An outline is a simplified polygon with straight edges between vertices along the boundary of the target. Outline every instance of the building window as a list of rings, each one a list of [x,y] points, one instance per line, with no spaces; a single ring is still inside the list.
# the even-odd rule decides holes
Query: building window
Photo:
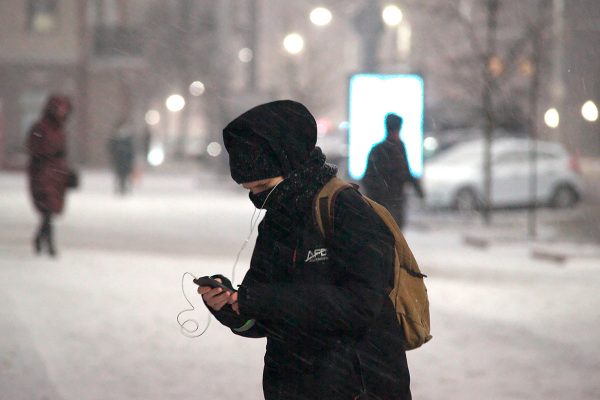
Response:
[[[56,30],[58,25],[58,0],[27,0],[27,28],[29,32],[40,33],[47,33]]]

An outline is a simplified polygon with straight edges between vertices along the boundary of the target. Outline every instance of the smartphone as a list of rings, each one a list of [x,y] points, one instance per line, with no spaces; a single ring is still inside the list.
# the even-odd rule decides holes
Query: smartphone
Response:
[[[199,286],[207,286],[213,288],[221,287],[224,291],[236,292],[234,291],[237,291],[226,286],[218,281],[207,276],[205,276],[193,280],[193,282]]]

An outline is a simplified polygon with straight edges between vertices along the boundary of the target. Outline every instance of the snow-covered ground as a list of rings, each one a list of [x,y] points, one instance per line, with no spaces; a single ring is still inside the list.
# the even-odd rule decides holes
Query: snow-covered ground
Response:
[[[0,174],[0,400],[59,399],[68,400],[115,399],[262,399],[261,376],[264,340],[239,339],[214,321],[204,336],[192,340],[181,335],[175,316],[188,307],[181,290],[182,273],[188,271],[198,276],[219,272],[229,275],[238,250],[249,232],[252,207],[244,192],[228,183],[221,187],[212,180],[188,174],[146,176],[131,197],[114,197],[109,174],[88,171],[83,177],[83,187],[69,197],[66,213],[55,225],[60,256],[55,260],[31,254],[31,237],[36,223],[21,174],[7,173]],[[414,399],[600,399],[600,259],[596,257],[571,257],[562,265],[530,258],[531,245],[525,241],[504,241],[483,250],[463,245],[464,228],[446,223],[429,230],[408,226],[406,236],[428,279],[434,340],[409,354]],[[207,316],[188,276],[184,288],[198,309],[183,316],[197,318],[203,326]],[[240,263],[238,276],[243,275],[252,248],[252,240]]]

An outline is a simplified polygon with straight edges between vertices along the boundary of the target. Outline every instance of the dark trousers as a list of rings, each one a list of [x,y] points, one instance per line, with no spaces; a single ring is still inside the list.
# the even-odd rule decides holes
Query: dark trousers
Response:
[[[394,198],[385,198],[378,202],[387,208],[396,221],[397,225],[402,229],[403,229],[406,222],[406,201],[404,197],[396,197]]]
[[[34,239],[34,248],[36,253],[40,254],[44,246],[52,257],[57,253],[54,245],[53,234],[52,214],[49,212],[45,212],[41,214],[41,220],[36,235]]]

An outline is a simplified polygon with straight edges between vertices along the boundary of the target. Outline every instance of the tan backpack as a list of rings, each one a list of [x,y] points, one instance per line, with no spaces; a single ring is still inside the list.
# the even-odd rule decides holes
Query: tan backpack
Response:
[[[422,274],[410,249],[396,222],[388,210],[383,206],[363,195],[363,198],[381,218],[395,238],[394,286],[389,294],[396,311],[397,318],[403,328],[405,343],[405,350],[411,350],[417,348],[431,339],[430,328],[429,302],[425,285],[423,279],[426,275]],[[340,192],[348,188],[355,188],[356,186],[334,176],[317,195],[314,202],[314,216],[320,231],[324,238],[332,237],[333,233],[334,209],[334,203],[337,196]]]

